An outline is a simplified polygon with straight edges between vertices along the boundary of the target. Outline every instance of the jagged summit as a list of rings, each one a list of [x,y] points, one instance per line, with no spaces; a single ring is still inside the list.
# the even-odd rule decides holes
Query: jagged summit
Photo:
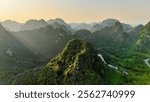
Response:
[[[28,30],[32,30],[36,29],[43,28],[49,24],[44,20],[43,19],[37,20],[31,19],[29,20],[25,23],[25,24],[21,26],[21,31]]]
[[[102,61],[101,60],[96,54],[92,46],[88,43],[80,39],[75,39],[69,42],[68,43],[61,53],[51,60],[47,65],[44,70],[44,72],[41,82],[44,82],[41,84],[94,84],[105,84],[105,81],[104,74],[106,70],[106,68]]]
[[[61,28],[68,31],[69,30],[71,30],[71,28],[64,20],[60,18],[55,18],[57,19],[51,19],[47,21],[48,24],[54,26],[56,28]]]
[[[51,24],[57,23],[63,25],[67,24],[66,23],[63,19],[59,18],[55,18],[57,19],[51,19],[47,21],[50,25]]]
[[[75,39],[70,41],[69,41],[65,48],[55,57],[50,61],[49,61],[47,65],[35,71],[35,70],[29,71],[31,72],[24,73],[19,77],[17,77],[12,80],[13,84],[40,84],[45,85],[50,84],[55,85],[53,84],[60,85],[58,84],[65,85],[77,85],[100,84],[107,84],[107,82],[106,80],[108,76],[107,71],[108,71],[106,66],[101,59],[97,55],[91,44],[84,41],[84,40],[79,39]],[[26,80],[25,82],[22,80]]]
[[[22,24],[15,21],[9,20],[8,20],[1,22],[1,23],[5,29],[7,29],[9,31],[13,31],[17,32],[20,31],[20,26],[21,28]]]
[[[108,26],[109,27],[113,26],[116,22],[121,22],[119,20],[113,19],[105,19],[107,20],[103,20],[101,24],[102,26],[103,24],[103,28],[104,27]]]

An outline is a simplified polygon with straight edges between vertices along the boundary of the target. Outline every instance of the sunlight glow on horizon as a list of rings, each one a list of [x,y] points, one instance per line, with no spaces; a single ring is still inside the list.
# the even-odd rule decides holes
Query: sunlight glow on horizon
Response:
[[[43,19],[47,20],[57,18],[61,18],[65,20],[65,21],[69,23],[74,22],[84,22],[88,23],[93,22],[97,22],[101,21],[105,19],[112,18],[120,20],[122,22],[133,24],[138,24],[142,23],[144,24],[150,21],[150,8],[149,3],[150,5],[150,0],[0,0],[0,21],[9,20],[14,20],[23,23],[28,20],[31,19]]]

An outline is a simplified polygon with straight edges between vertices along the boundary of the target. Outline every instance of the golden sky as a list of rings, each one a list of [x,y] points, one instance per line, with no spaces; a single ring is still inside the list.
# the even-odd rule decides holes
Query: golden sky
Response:
[[[123,22],[134,24],[142,23],[144,24],[150,21],[150,8],[149,3],[150,5],[150,0],[0,0],[0,21],[9,20],[7,19],[15,20],[19,22],[24,22],[28,20],[29,19],[44,19],[46,20],[56,18],[61,18],[70,23],[71,22],[96,22],[101,21],[108,18],[114,18],[119,20]]]

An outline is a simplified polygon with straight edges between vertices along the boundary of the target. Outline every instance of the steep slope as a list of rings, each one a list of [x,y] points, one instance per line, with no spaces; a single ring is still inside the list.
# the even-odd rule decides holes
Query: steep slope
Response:
[[[36,65],[32,62],[34,62],[36,58],[33,53],[29,51],[26,47],[15,38],[14,35],[4,29],[4,26],[3,28],[1,24],[0,27],[0,84],[6,84],[9,78],[16,74],[25,70],[26,69],[34,67]]]
[[[120,47],[121,48],[130,49],[130,45],[131,46],[135,43],[135,39],[133,34],[130,34],[125,31],[122,24],[118,22],[113,26],[113,29],[116,33],[117,35],[114,40],[114,46]]]
[[[94,24],[92,27],[91,31],[93,32],[98,31],[106,27],[110,27],[114,26],[117,22],[121,22],[119,20],[115,19],[105,19],[107,20],[103,20],[102,22]],[[123,27],[124,31],[130,31],[133,27],[129,24],[121,23],[122,27]]]
[[[105,46],[110,47],[121,47],[119,48],[127,46],[132,42],[129,42],[133,40],[131,40],[132,36],[131,38],[132,35],[130,35],[124,31],[122,24],[118,22],[116,22],[115,25],[114,25],[110,27],[105,27],[99,31],[94,32],[90,39],[91,41],[92,44],[93,42],[93,46],[97,47],[95,48],[102,47],[107,47]]]
[[[31,20],[33,19],[29,20],[24,24],[21,26],[21,31],[28,30],[32,30],[36,29],[43,28],[49,24],[44,20],[43,19],[39,20]]]
[[[68,26],[59,24],[59,23],[56,22],[52,24],[49,24],[53,27],[58,29],[59,28],[69,33],[73,30]]]
[[[10,31],[16,31],[14,32],[20,31],[21,25],[23,25],[15,21],[8,20],[0,23],[3,25],[1,26],[6,27],[4,28]]]
[[[88,40],[89,37],[93,35],[92,34],[90,31],[86,30],[79,30],[77,31],[76,31],[74,35],[75,37],[84,39]]]
[[[60,51],[61,51],[62,47],[63,49],[64,47],[68,41],[69,40],[71,39],[71,35],[70,35],[65,31],[60,28],[53,28],[53,27],[49,25],[43,28],[33,30],[29,31],[24,31],[18,32],[14,34],[20,41],[21,42],[29,48],[27,49],[29,49],[35,54],[41,58],[50,60],[53,57]]]
[[[145,27],[143,25],[140,25],[136,26],[133,30],[136,34],[140,34],[138,33]]]
[[[119,20],[115,19],[107,19],[103,21],[102,20],[101,26],[102,24],[103,28],[107,26],[110,27],[114,25],[116,24],[114,23],[121,22]],[[124,31],[128,31],[132,29],[132,26],[128,24],[122,23],[121,23],[124,30]]]
[[[11,80],[12,84],[64,84],[82,84],[80,85],[87,84],[107,84],[107,75],[108,70],[104,63],[103,62],[97,55],[91,45],[91,44],[85,42],[85,41],[78,39],[74,39],[76,40],[69,41],[68,43],[61,53],[60,53],[49,62],[48,63],[47,65],[37,71],[33,71],[38,73],[33,73],[32,71],[25,74],[23,74],[27,76],[22,77],[22,75]]]
[[[133,35],[133,37],[137,40],[139,36],[138,36],[140,32],[143,28],[145,26],[141,25],[137,25],[139,26],[133,27],[130,31],[129,29],[128,33]]]
[[[64,20],[60,18],[55,18],[57,19],[51,19],[47,21],[48,24],[54,27],[58,28],[62,28],[63,30],[70,31],[71,29],[71,28]]]
[[[14,54],[18,53],[18,55],[20,55],[24,56],[26,55],[22,52],[20,51],[24,51],[27,53],[29,53],[29,51],[25,51],[25,50],[28,50],[23,44],[19,42],[17,38],[16,39],[15,35],[7,31],[6,31],[4,27],[3,28],[1,24],[0,27],[0,46],[1,44],[0,49],[4,54],[6,51],[7,54],[7,49],[11,49],[15,51],[13,51]],[[4,50],[5,52],[3,52]]]
[[[129,57],[129,55],[131,55],[132,51],[133,53],[135,43],[137,39],[136,40],[137,34],[129,33],[125,32],[121,23],[117,22],[116,21],[115,25],[110,27],[106,27],[100,30],[93,33],[91,37],[88,38],[88,41],[90,41],[95,49],[96,50],[100,53],[101,53],[108,63],[111,63],[113,65],[119,65],[118,62],[122,59]],[[121,65],[120,67],[122,67]]]
[[[142,52],[150,54],[150,22],[146,25],[145,26],[141,31],[139,34],[139,38],[137,42],[136,43],[137,50]]]

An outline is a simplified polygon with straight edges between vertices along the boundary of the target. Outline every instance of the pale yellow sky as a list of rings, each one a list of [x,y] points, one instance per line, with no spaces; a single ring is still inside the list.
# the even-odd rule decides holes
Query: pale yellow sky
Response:
[[[24,22],[28,20],[29,19],[44,19],[46,20],[56,18],[61,18],[65,20],[67,22],[96,22],[101,21],[108,18],[114,18],[119,20],[123,22],[134,24],[142,23],[144,24],[150,21],[150,8],[149,3],[150,5],[150,0],[0,0],[0,21],[9,20],[7,19],[15,20],[19,22]]]

